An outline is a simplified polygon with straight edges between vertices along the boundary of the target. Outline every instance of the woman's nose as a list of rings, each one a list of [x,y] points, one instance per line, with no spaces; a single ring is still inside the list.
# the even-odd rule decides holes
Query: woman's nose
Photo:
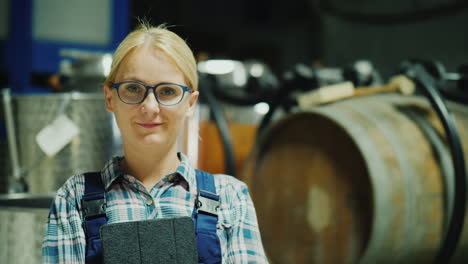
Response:
[[[157,100],[156,99],[155,95],[152,91],[148,91],[148,95],[142,103],[142,107],[141,108],[144,113],[151,112],[159,113],[160,109],[160,106]]]

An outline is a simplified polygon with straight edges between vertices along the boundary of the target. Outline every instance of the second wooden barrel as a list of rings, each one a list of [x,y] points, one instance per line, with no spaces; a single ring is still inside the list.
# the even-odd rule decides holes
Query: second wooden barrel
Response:
[[[453,188],[453,166],[442,127],[435,113],[424,98],[391,95],[381,95],[347,100],[293,114],[273,125],[261,138],[248,159],[242,178],[250,187],[258,215],[264,245],[271,263],[431,263],[440,249],[449,215],[448,210]],[[448,104],[455,117],[465,153],[468,153],[468,108],[457,104]],[[468,221],[465,221],[465,227],[453,263],[468,263]]]

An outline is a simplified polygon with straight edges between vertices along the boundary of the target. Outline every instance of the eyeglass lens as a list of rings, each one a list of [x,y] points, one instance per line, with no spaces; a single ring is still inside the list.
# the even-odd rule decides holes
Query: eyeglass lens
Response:
[[[183,95],[183,88],[179,86],[171,84],[164,84],[156,87],[155,91],[155,95],[158,100],[160,104],[168,105],[177,104],[181,99]],[[146,91],[146,87],[140,84],[136,83],[125,83],[119,86],[119,95],[122,100],[127,103],[139,103],[143,101],[145,96]]]

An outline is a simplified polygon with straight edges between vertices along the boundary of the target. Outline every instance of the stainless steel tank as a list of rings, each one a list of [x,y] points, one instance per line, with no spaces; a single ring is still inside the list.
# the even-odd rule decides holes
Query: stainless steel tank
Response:
[[[29,193],[47,193],[56,191],[69,177],[77,173],[100,170],[104,164],[119,148],[119,138],[117,130],[114,125],[113,116],[104,109],[104,95],[100,93],[74,93],[38,95],[19,95],[13,97],[14,115],[16,123],[16,132],[18,140],[18,146],[20,165],[29,188]],[[79,132],[69,144],[52,157],[45,155],[36,142],[36,136],[40,130],[53,121],[60,113],[64,114],[78,126]]]
[[[46,195],[10,194],[12,195],[0,195],[0,263],[14,263],[18,264],[41,263],[41,247],[50,204],[53,198],[53,194]]]

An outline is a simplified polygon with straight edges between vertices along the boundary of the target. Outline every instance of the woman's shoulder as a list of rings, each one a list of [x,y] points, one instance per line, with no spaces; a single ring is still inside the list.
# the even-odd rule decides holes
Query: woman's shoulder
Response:
[[[217,190],[217,194],[219,195],[220,207],[219,213],[220,219],[220,223],[225,227],[229,227],[238,222],[243,220],[247,214],[252,211],[253,207],[253,203],[250,196],[247,185],[243,181],[236,178],[232,176],[223,174],[215,174],[215,183]]]
[[[215,185],[217,189],[218,194],[222,195],[223,194],[228,196],[233,197],[233,196],[239,198],[246,197],[248,194],[248,187],[243,181],[236,178],[232,176],[224,174],[216,174],[214,175],[215,181]]]
[[[69,201],[73,201],[80,200],[83,195],[84,191],[84,174],[80,173],[82,174],[76,174],[68,178],[62,186],[58,189],[56,194],[56,198],[60,199],[64,199]]]
[[[219,182],[219,184],[230,185],[235,185],[242,186],[246,184],[241,180],[233,176],[225,174],[214,174],[215,181]]]

